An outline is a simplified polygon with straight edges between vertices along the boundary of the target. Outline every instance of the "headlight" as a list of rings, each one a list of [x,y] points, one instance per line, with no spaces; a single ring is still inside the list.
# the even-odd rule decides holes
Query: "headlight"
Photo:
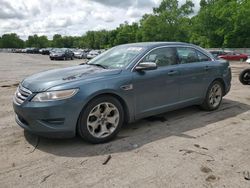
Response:
[[[65,99],[70,98],[75,95],[78,91],[78,89],[72,89],[68,90],[52,91],[44,92],[36,94],[32,100],[32,101],[41,102],[53,101],[57,100],[61,100]]]

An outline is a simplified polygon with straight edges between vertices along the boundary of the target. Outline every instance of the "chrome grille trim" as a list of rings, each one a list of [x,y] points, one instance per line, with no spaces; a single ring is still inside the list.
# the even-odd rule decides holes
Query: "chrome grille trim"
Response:
[[[30,95],[31,94],[33,93],[29,90],[25,88],[21,85],[19,85],[20,90]]]
[[[16,104],[21,105],[32,93],[31,91],[27,89],[20,85],[19,85],[15,93],[14,100]]]

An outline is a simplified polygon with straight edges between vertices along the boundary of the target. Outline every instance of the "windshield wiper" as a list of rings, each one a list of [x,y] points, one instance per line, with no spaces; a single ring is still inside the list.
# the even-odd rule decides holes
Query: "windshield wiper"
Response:
[[[109,67],[99,64],[88,64],[86,65],[91,65],[103,68],[103,69],[107,69]]]

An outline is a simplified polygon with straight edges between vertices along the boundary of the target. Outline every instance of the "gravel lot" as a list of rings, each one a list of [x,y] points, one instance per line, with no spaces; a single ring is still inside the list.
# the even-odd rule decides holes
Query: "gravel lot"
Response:
[[[244,86],[239,83],[238,78],[239,72],[245,67],[250,67],[245,63],[231,63],[233,75],[232,88],[230,93],[224,98],[222,106],[215,112],[200,111],[197,107],[191,107],[164,114],[158,118],[144,119],[138,122],[125,126],[115,140],[106,144],[92,145],[84,142],[78,137],[72,139],[60,140],[40,138],[23,131],[15,122],[12,107],[12,97],[19,81],[31,74],[45,70],[80,64],[84,60],[64,61],[50,61],[48,56],[23,54],[0,53],[0,178],[0,187],[83,187],[192,187],[250,187],[250,175],[246,174],[250,171],[250,86]],[[106,160],[107,165],[103,165]]]

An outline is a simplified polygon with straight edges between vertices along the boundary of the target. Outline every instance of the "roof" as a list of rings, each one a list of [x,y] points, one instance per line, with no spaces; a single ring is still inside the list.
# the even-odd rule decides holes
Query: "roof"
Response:
[[[192,44],[180,42],[141,42],[137,43],[133,43],[125,44],[123,45],[132,46],[137,46],[149,48],[161,46],[174,45],[192,45]]]

